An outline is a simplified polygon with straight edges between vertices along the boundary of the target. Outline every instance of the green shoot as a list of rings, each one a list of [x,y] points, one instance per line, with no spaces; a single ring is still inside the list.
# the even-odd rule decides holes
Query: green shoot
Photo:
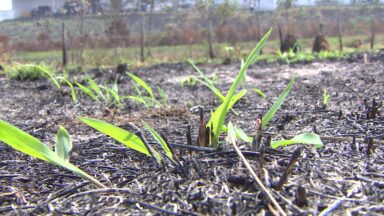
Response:
[[[201,83],[209,88],[220,100],[220,101],[224,101],[225,98],[223,94],[214,86],[213,81],[208,78],[191,60],[188,60],[188,61],[192,66],[200,75],[203,79],[203,80],[196,78],[196,81]]]
[[[89,88],[81,84],[76,82],[76,84],[84,94],[88,95],[90,97],[94,100],[98,102],[100,102],[100,101],[97,95]]]
[[[144,105],[148,110],[149,106],[146,101],[146,99],[145,101],[142,97],[132,96],[124,96],[126,97],[122,97],[125,98],[130,99],[138,103],[140,103]]]
[[[163,89],[159,86],[157,86],[157,90],[159,95],[160,95],[162,103],[162,104],[167,105],[168,103],[168,97]]]
[[[145,89],[148,94],[149,94],[151,98],[155,100],[155,97],[151,88],[147,83],[137,76],[131,73],[127,73],[136,83]]]
[[[237,138],[236,133],[235,127],[233,125],[231,121],[228,122],[228,127],[227,138],[228,142],[232,143],[236,143]]]
[[[253,91],[262,97],[266,97],[266,94],[264,92],[257,88],[253,88]]]
[[[186,83],[187,86],[195,86],[197,82],[197,78],[198,79],[196,76],[192,75],[190,76],[189,76],[186,78],[182,80],[181,81],[180,83],[181,87],[184,87]]]
[[[223,102],[214,112],[211,116],[212,127],[211,124],[206,125],[213,131],[213,144],[216,148],[218,146],[218,142],[226,116],[230,107],[233,97],[237,88],[241,82],[245,74],[248,67],[255,59],[264,45],[272,30],[269,30],[266,34],[260,41],[250,54],[241,68],[237,76],[229,90]]]
[[[167,144],[161,135],[156,132],[149,124],[142,120],[142,122],[144,126],[151,134],[154,138],[161,146],[165,152],[168,157],[173,160],[173,154],[171,150],[169,148]]]
[[[252,143],[253,139],[253,138],[249,136],[240,128],[235,126],[234,128],[235,134],[237,138],[243,140],[243,141],[248,143]],[[223,124],[222,130],[228,133],[228,128],[224,125]]]
[[[71,94],[72,100],[76,105],[78,101],[77,97],[77,94],[75,89],[73,85],[67,78],[61,76],[57,76],[59,77],[56,77],[56,79],[67,84],[70,88],[71,90]]]
[[[315,146],[317,148],[322,148],[323,146],[323,144],[321,140],[319,135],[312,133],[305,133],[296,136],[291,139],[287,140],[282,140],[276,141],[271,143],[271,147],[274,148],[276,148],[294,144],[311,144]]]
[[[323,103],[322,101],[323,107],[326,107],[329,101],[330,97],[330,96],[329,92],[325,89],[323,89]]]
[[[36,158],[47,162],[64,168],[88,180],[100,188],[107,188],[104,185],[86,173],[57,154],[53,152],[50,148],[39,140],[27,133],[8,123],[4,121],[0,120],[0,140],[18,151]],[[59,132],[60,135],[60,129]]]
[[[262,119],[262,128],[263,130],[266,129],[266,126],[274,116],[288,95],[292,88],[294,83],[295,83],[296,78],[293,78],[288,85],[284,91],[283,91],[275,102]]]
[[[56,138],[56,142],[55,153],[61,158],[66,161],[69,161],[69,154],[72,149],[72,142],[70,137],[67,131],[64,127],[60,127],[57,134]]]
[[[136,91],[137,96],[130,96],[124,97],[130,99],[136,102],[144,104],[147,108],[161,106],[161,104],[156,98],[154,94],[152,89],[147,83],[137,76],[131,73],[127,73],[133,80],[133,85]],[[165,105],[167,102],[167,97],[165,93],[160,87],[157,88],[159,93],[162,98],[162,101]],[[139,88],[140,87],[142,87],[149,96],[144,96]]]
[[[220,92],[221,91],[214,86],[214,81],[210,80],[193,62],[189,60],[189,62],[193,67],[200,75],[203,79],[203,80],[196,78],[196,81],[201,83],[209,88],[220,100],[222,103],[226,97]],[[233,105],[246,94],[246,90],[244,88],[242,91],[235,95],[233,100],[236,102],[232,103],[231,101],[231,104],[230,109],[236,116],[237,114],[232,108]],[[242,81],[246,80],[245,79],[245,76],[244,78]],[[242,64],[243,66],[243,63]]]
[[[139,137],[134,134],[130,133],[130,132],[118,127],[103,121],[95,119],[83,117],[77,117],[84,123],[100,132],[105,134],[109,136],[130,148],[137,151],[147,155],[151,156],[148,150],[145,145]]]
[[[91,78],[89,77],[87,80],[89,84],[89,88],[93,90],[97,95],[97,96],[101,98],[106,102],[107,102],[107,100],[98,84]]]

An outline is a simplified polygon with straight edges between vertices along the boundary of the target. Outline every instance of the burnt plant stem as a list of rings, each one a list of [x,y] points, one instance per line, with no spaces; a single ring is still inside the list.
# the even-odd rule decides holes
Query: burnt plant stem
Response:
[[[262,148],[261,140],[262,138],[262,119],[260,118],[256,120],[256,135],[253,140],[251,147],[252,152],[253,151],[257,151],[261,148]]]
[[[369,158],[373,153],[373,138],[369,137],[367,141],[368,144],[366,153]]]
[[[293,153],[290,161],[283,175],[279,181],[275,188],[278,192],[279,191],[283,188],[283,186],[286,182],[290,173],[291,173],[293,167],[297,162],[300,157],[301,153],[301,149],[299,148],[293,152]]]
[[[264,179],[264,162],[265,164],[264,155],[264,147],[261,147],[260,152],[260,154],[258,158],[259,160],[259,175],[260,179]]]

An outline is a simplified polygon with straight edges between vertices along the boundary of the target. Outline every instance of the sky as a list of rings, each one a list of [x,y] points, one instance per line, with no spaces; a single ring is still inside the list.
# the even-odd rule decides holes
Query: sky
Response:
[[[11,10],[12,8],[12,0],[0,0],[0,10]]]

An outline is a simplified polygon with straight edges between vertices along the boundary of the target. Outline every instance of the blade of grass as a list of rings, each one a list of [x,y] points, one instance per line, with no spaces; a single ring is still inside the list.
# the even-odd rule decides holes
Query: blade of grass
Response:
[[[254,93],[255,92],[262,97],[266,97],[266,94],[264,92],[257,88],[253,88]]]
[[[172,152],[169,148],[167,144],[160,134],[157,133],[149,124],[142,120],[142,122],[144,126],[151,134],[154,138],[161,146],[167,155],[167,156],[173,160],[173,156]]]
[[[317,148],[322,148],[323,146],[323,144],[321,140],[319,135],[312,133],[305,133],[296,136],[288,140],[282,140],[276,141],[271,143],[271,147],[274,148],[276,148],[290,145],[295,144],[311,144],[315,146]]]
[[[87,80],[89,84],[89,87],[99,96],[106,102],[108,102],[102,91],[99,86],[93,79],[89,77]]]
[[[130,99],[134,101],[142,104],[147,108],[149,108],[149,107],[146,101],[142,98],[134,96],[126,96],[122,98]]]
[[[151,98],[155,99],[155,97],[151,88],[147,83],[137,76],[131,73],[127,73],[135,82],[145,89],[150,96]]]
[[[293,78],[288,85],[284,91],[283,91],[275,102],[262,119],[262,129],[265,130],[267,125],[276,113],[285,99],[288,95],[292,88],[295,82],[296,78]]]
[[[72,149],[72,142],[70,137],[66,129],[65,128],[60,126],[56,138],[56,142],[55,153],[61,158],[66,161],[69,161],[69,154]]]
[[[57,79],[62,81],[66,83],[70,88],[71,89],[71,93],[72,99],[75,104],[77,104],[78,101],[76,92],[74,87],[72,83],[67,79],[63,77],[57,77]]]
[[[130,133],[130,132],[118,127],[103,121],[91,118],[82,117],[78,117],[81,121],[100,132],[105,134],[109,136],[130,148],[147,155],[151,156],[146,147],[140,138],[134,134]]]
[[[86,87],[85,86],[81,84],[76,82],[76,84],[83,92],[84,93],[90,97],[94,100],[98,102],[100,102],[99,98],[98,98],[90,88]]]
[[[203,80],[197,78],[196,81],[197,81],[208,87],[221,101],[224,101],[225,97],[213,84],[213,82],[207,77],[205,75],[191,60],[188,60],[188,61],[192,66],[200,75],[203,79]]]
[[[47,162],[64,168],[75,173],[83,178],[88,180],[100,188],[107,188],[104,185],[74,165],[64,160],[56,154],[46,145],[34,137],[27,133],[8,123],[4,121],[0,120],[0,140],[18,151],[36,158]]]

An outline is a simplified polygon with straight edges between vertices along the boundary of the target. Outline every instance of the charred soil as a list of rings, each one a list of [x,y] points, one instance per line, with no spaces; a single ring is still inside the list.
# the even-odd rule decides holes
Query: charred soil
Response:
[[[200,105],[204,107],[205,117],[209,117],[210,111],[219,105],[219,99],[204,86],[198,84],[182,87],[180,82],[190,75],[197,75],[188,64],[174,64],[157,66],[132,71],[153,86],[160,85],[168,96],[169,105],[158,108],[146,109],[126,100],[125,108],[107,108],[82,95],[77,106],[72,103],[69,91],[60,94],[47,80],[20,82],[0,76],[0,118],[15,125],[52,146],[57,128],[61,125],[67,128],[73,139],[74,149],[69,160],[111,188],[101,190],[69,172],[17,152],[3,143],[0,144],[0,214],[19,215],[73,214],[86,215],[122,214],[139,215],[149,214],[162,215],[198,215],[202,214],[219,215],[254,215],[263,211],[270,213],[275,211],[229,144],[218,150],[194,151],[174,145],[175,152],[182,165],[182,169],[170,163],[158,168],[151,159],[122,145],[79,122],[76,116],[88,116],[105,120],[128,130],[133,130],[129,123],[136,125],[143,131],[152,146],[158,146],[144,128],[140,120],[144,120],[166,136],[170,144],[187,145],[186,129],[189,124],[192,128],[193,141],[197,140],[199,113],[192,107]],[[247,95],[233,107],[239,115],[230,114],[227,118],[250,134],[255,134],[255,120],[259,114],[264,114],[288,83],[293,76],[297,76],[297,80],[290,94],[265,132],[263,143],[269,135],[274,140],[305,132],[314,132],[320,135],[325,146],[321,149],[315,149],[309,146],[296,145],[275,150],[265,147],[263,170],[260,171],[260,152],[249,152],[250,144],[238,143],[256,173],[260,173],[263,182],[288,215],[306,215],[329,211],[337,215],[344,214],[348,211],[354,215],[366,214],[379,215],[384,213],[384,121],[382,100],[384,93],[384,55],[376,54],[365,58],[358,56],[343,61],[290,65],[253,65],[247,72]],[[207,75],[215,74],[218,78],[217,87],[226,92],[239,68],[238,64],[225,65],[200,65]],[[301,154],[280,191],[273,189],[286,171],[292,154],[297,148],[301,148]],[[132,87],[129,78],[121,75],[119,87],[123,95]],[[324,108],[322,102],[324,88],[330,93],[330,100]],[[263,98],[253,91],[256,86],[268,96]],[[99,82],[108,82],[110,75],[97,76]],[[378,112],[371,116],[376,105]],[[97,73],[89,72],[95,78]]]

